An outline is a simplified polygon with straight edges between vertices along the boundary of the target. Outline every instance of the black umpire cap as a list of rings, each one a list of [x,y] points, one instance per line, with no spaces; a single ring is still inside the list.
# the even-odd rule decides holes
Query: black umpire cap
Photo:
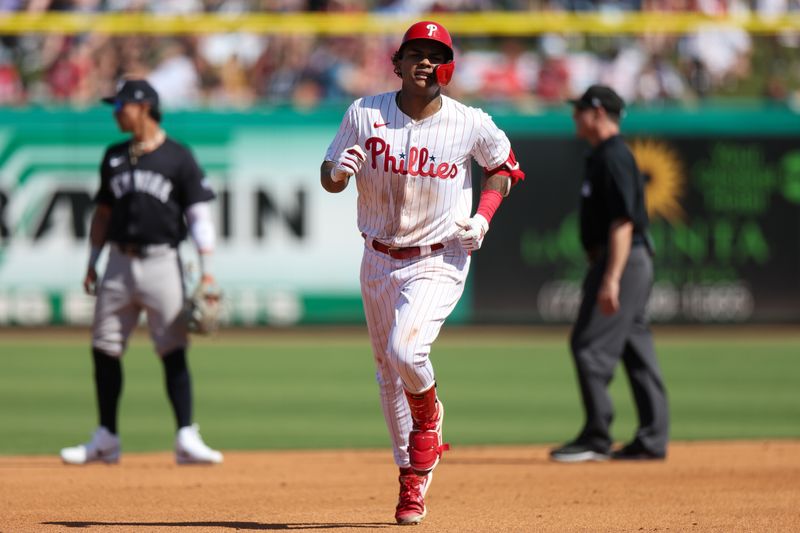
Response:
[[[157,109],[159,105],[159,96],[155,89],[144,79],[130,79],[125,81],[118,86],[117,93],[113,96],[103,98],[102,100],[107,103],[112,105],[129,103],[150,103],[152,109]]]
[[[622,116],[625,105],[624,100],[610,87],[603,85],[591,85],[580,98],[568,100],[568,102],[579,109],[598,108],[603,108],[610,114]]]

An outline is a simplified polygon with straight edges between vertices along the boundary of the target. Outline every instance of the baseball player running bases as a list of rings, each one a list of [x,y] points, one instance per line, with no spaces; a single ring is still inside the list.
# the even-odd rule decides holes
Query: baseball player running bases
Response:
[[[332,194],[343,191],[353,177],[357,187],[357,224],[365,242],[359,281],[376,368],[382,408],[393,446],[394,459],[399,468],[400,493],[395,515],[398,524],[418,524],[427,513],[424,499],[432,481],[432,473],[447,447],[442,438],[444,409],[436,391],[436,380],[429,354],[443,324],[462,295],[472,253],[480,248],[493,215],[512,185],[523,178],[507,137],[486,113],[443,95],[440,89],[450,81],[455,67],[453,45],[449,32],[437,22],[421,21],[409,27],[392,59],[395,74],[402,80],[401,90],[358,99],[350,105],[321,165],[321,185]],[[472,202],[471,163],[473,159],[485,170],[478,211],[470,217]]]

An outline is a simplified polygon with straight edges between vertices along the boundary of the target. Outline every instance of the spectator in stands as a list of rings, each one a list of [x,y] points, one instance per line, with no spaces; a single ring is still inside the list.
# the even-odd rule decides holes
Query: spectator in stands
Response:
[[[304,106],[345,101],[384,90],[383,60],[391,51],[386,39],[293,34],[256,35],[204,34],[191,36],[86,34],[68,36],[51,33],[29,33],[3,37],[7,55],[2,66],[6,106],[12,102],[84,104],[114,91],[114,81],[124,72],[150,78],[163,95],[165,105],[241,107],[299,102]],[[581,93],[589,86],[598,82],[614,86],[630,103],[676,101],[715,96],[793,98],[795,82],[791,73],[800,71],[800,60],[794,52],[800,44],[797,32],[754,38],[741,29],[715,27],[682,36],[655,34],[628,36],[542,35],[539,49],[530,44],[531,39],[506,38],[496,41],[483,36],[463,37],[456,43],[459,68],[448,92],[464,100],[499,102],[526,108],[532,99],[547,105]],[[765,17],[775,17],[800,8],[799,0],[266,0],[0,0],[0,12],[23,11],[38,13],[49,11],[138,11],[170,14],[317,11],[414,12],[418,9],[460,11],[492,9],[547,10],[633,10],[675,12],[693,10],[714,16],[755,10]],[[756,45],[767,60],[754,65],[752,58]]]
[[[0,105],[19,105],[23,103],[24,99],[24,94],[23,87],[19,73],[14,63],[11,59],[10,52],[4,48],[0,48]]]
[[[161,105],[166,108],[191,107],[201,105],[200,92],[200,81],[195,62],[192,56],[193,52],[184,40],[169,40],[164,43],[160,53],[160,60],[147,78],[159,95]]]
[[[225,34],[213,34],[201,37],[198,41],[198,53],[196,57],[196,63],[202,83],[205,101],[209,106],[233,107],[242,108],[254,105],[256,101],[256,94],[251,74],[252,69],[266,47],[267,38],[249,33],[229,33]]]
[[[685,86],[677,69],[666,61],[661,56],[656,54],[651,57],[638,77],[636,85],[636,100],[644,103],[669,102],[676,102],[685,97]]]
[[[47,81],[50,88],[50,96],[54,101],[65,102],[80,105],[84,105],[95,100],[90,78],[94,70],[94,64],[90,39],[86,38],[64,39],[61,52],[58,57],[49,68],[47,75]]]
[[[10,12],[21,11],[23,7],[24,1],[22,0],[0,0],[0,12]]]
[[[526,43],[517,38],[505,38],[500,41],[498,51],[491,63],[485,69],[483,73],[481,92],[482,97],[488,100],[504,100],[514,102],[523,102],[529,98],[537,82],[538,60],[534,54],[527,51]]]
[[[609,44],[608,54],[601,60],[599,80],[602,84],[614,87],[619,95],[626,101],[633,101],[636,95],[636,87],[639,76],[647,60],[646,53],[637,44],[635,39],[627,37],[615,37]]]
[[[543,58],[535,84],[536,95],[542,102],[553,104],[563,104],[572,94],[570,86],[570,67],[567,55],[567,43],[563,37],[553,34],[549,34],[542,37],[540,44]]]

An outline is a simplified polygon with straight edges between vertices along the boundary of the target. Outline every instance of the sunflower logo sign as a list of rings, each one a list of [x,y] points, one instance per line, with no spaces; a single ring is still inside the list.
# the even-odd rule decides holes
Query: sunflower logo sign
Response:
[[[793,203],[800,204],[800,152],[794,151],[787,154],[782,161],[782,172],[781,192],[786,200]]]
[[[671,226],[686,221],[687,217],[681,202],[685,192],[686,181],[682,162],[676,151],[664,142],[652,140],[635,140],[629,145],[646,183],[645,199],[649,219],[664,218]]]
[[[646,183],[645,198],[648,215],[653,223],[650,228],[658,250],[660,279],[654,288],[650,308],[653,318],[669,320],[679,315],[698,321],[743,321],[752,314],[753,294],[736,272],[737,261],[761,257],[764,252],[758,253],[758,230],[750,223],[736,224],[725,216],[732,210],[748,209],[752,202],[745,202],[731,191],[729,177],[752,169],[753,155],[748,153],[721,152],[719,147],[710,153],[711,163],[702,163],[689,166],[706,208],[700,209],[689,197],[689,184],[684,161],[679,152],[666,142],[653,140],[636,140],[631,143],[631,149]],[[736,155],[734,162],[720,166],[718,161],[728,161],[728,155]],[[722,177],[709,171],[718,168],[726,169]]]
[[[697,182],[698,189],[703,195],[705,205],[708,212],[733,216],[747,217],[764,215],[770,207],[773,193],[779,186],[779,174],[777,169],[768,158],[763,144],[718,142],[711,147],[707,159],[698,162],[692,170]]]

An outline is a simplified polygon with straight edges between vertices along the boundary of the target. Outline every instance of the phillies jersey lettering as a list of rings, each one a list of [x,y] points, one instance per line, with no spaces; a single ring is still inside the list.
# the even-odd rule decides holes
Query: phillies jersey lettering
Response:
[[[457,230],[456,220],[469,218],[472,206],[472,159],[484,168],[496,168],[507,160],[511,146],[506,136],[482,110],[466,106],[443,95],[441,109],[430,117],[415,122],[396,105],[396,91],[357,99],[347,110],[336,136],[326,152],[325,160],[335,161],[343,150],[357,143],[364,150],[368,159],[355,176],[358,192],[358,228],[366,235],[390,245],[399,247],[429,245],[452,239]]]
[[[435,164],[436,160],[435,156],[429,155],[428,149],[424,147],[419,150],[415,145],[410,148],[406,164],[405,154],[401,153],[399,159],[391,155],[391,146],[381,139],[376,137],[370,137],[365,144],[367,152],[371,154],[372,168],[377,169],[378,155],[384,155],[383,169],[386,173],[390,170],[396,174],[425,177],[454,178],[458,172],[458,166],[446,163]],[[426,165],[430,159],[431,163],[426,172]]]

